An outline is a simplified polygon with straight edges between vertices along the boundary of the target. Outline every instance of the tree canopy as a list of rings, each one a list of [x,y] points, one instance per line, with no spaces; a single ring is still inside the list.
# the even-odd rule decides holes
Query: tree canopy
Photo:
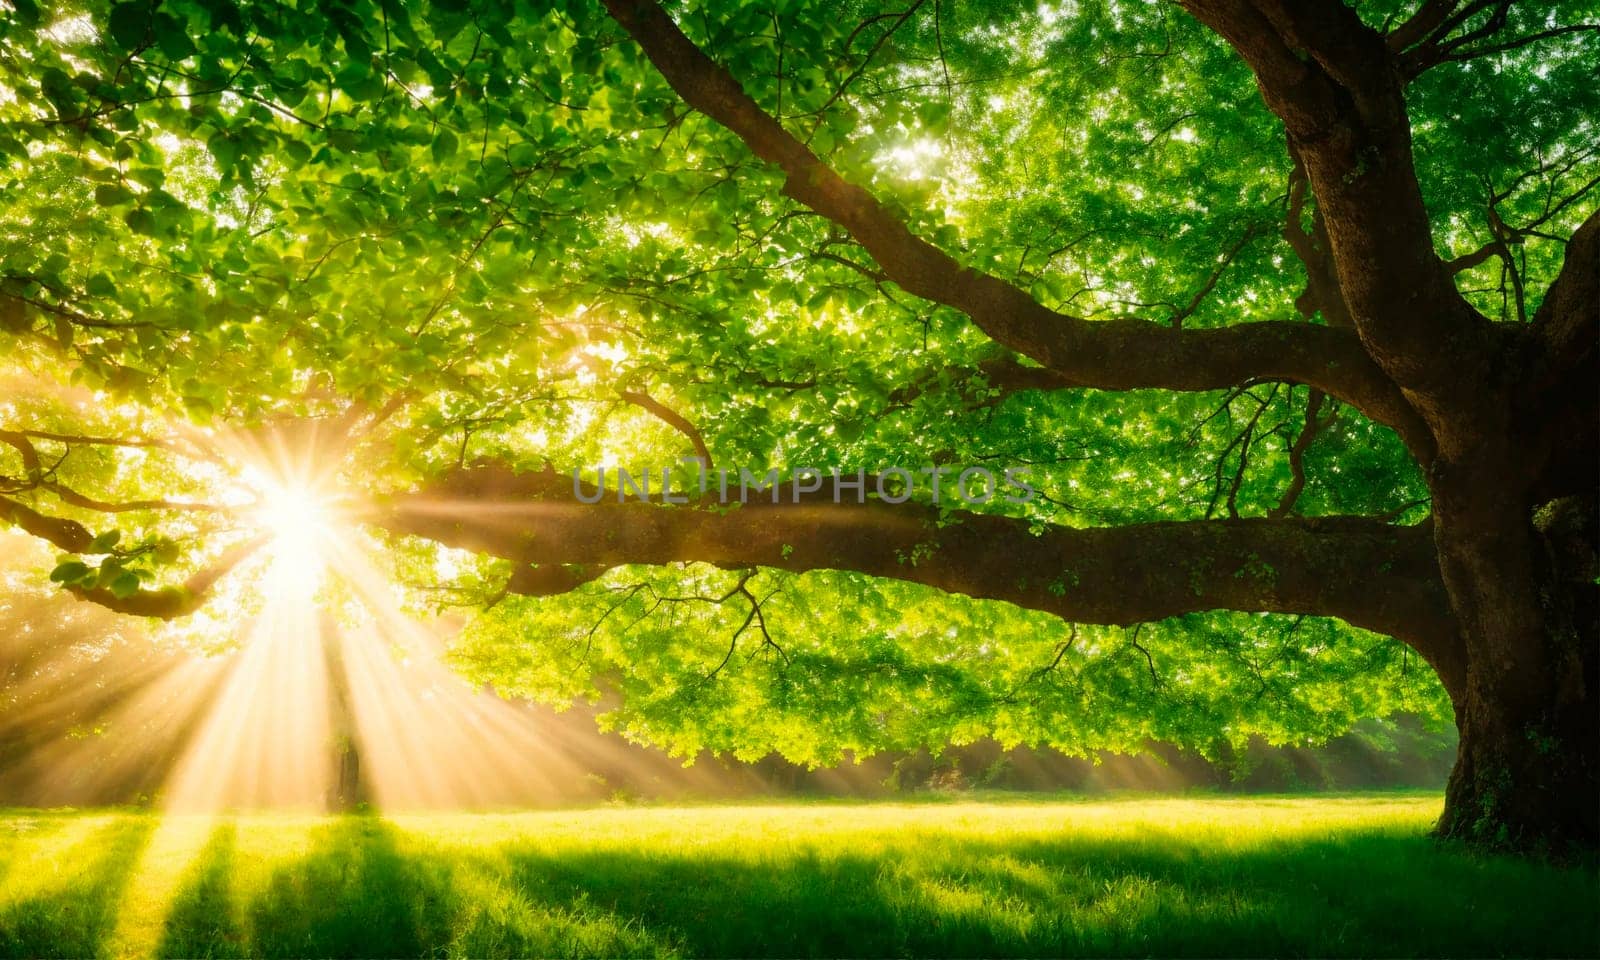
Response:
[[[1401,709],[1443,719],[1466,676],[1459,605],[1435,553],[1433,474],[1462,444],[1441,424],[1481,375],[1454,346],[1414,316],[1442,288],[1490,326],[1583,331],[1558,282],[1600,181],[1600,12],[1592,1],[1318,4],[1255,15],[1248,4],[851,2],[512,2],[0,2],[0,329],[9,389],[0,403],[0,516],[62,553],[44,576],[110,609],[170,619],[245,603],[262,539],[253,498],[288,477],[336,500],[353,541],[416,604],[472,612],[452,655],[470,677],[552,703],[619,692],[612,722],[644,741],[820,762],[885,748],[996,738],[1073,750],[1320,739]],[[671,466],[696,454],[723,468],[1027,467],[1040,496],[1027,504],[835,503],[825,497],[747,506],[577,503],[570,471]],[[1356,136],[1312,122],[1322,100],[1378,123],[1399,92],[1409,140]]]

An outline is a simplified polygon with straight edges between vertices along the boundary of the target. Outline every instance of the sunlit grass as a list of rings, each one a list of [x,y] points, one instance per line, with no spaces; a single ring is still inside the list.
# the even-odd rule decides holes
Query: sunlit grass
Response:
[[[1441,804],[1436,794],[1381,794],[1307,798],[1003,799],[883,804],[833,802],[598,809],[531,813],[324,817],[276,815],[206,817],[13,811],[0,818],[0,955],[366,956],[733,955],[1594,955],[1600,951],[1600,883],[1591,867],[1564,868],[1466,853],[1425,836]]]

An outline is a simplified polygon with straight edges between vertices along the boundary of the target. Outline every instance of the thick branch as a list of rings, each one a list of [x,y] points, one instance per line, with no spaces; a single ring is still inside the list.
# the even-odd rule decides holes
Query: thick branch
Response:
[[[1443,24],[1455,11],[1462,0],[1426,0],[1412,16],[1389,33],[1386,39],[1387,44],[1393,52],[1400,53],[1421,42]]]
[[[1518,49],[1547,40],[1585,33],[1600,33],[1600,23],[1575,23],[1551,26],[1495,42],[1487,42],[1506,28],[1514,0],[1472,0],[1464,5],[1460,0],[1428,0],[1416,14],[1387,37],[1389,49],[1399,55],[1400,69],[1408,81],[1438,64],[1463,61]],[[1479,25],[1454,36],[1454,32],[1485,11],[1489,14]]]
[[[1571,365],[1595,350],[1596,334],[1600,329],[1600,210],[1596,210],[1577,229],[1567,245],[1562,269],[1550,287],[1533,319],[1533,325],[1555,365]]]
[[[1020,289],[993,276],[966,268],[939,248],[912,233],[902,221],[866,190],[843,179],[745,93],[735,78],[696,47],[653,0],[605,0],[608,9],[687,103],[732,131],[761,159],[779,166],[787,175],[784,193],[841,226],[873,256],[887,277],[912,294],[962,311],[991,338],[1063,375],[1075,385],[1115,390],[1146,388],[1210,391],[1264,378],[1311,384],[1397,429],[1423,460],[1432,455],[1426,433],[1409,405],[1363,350],[1358,340],[1344,332],[1299,323],[1255,323],[1220,329],[1176,330],[1165,324],[1127,319],[1095,323],[1046,308]]]
[[[229,548],[211,564],[192,575],[180,586],[139,590],[130,595],[120,597],[105,588],[70,587],[71,592],[79,598],[118,613],[169,620],[185,617],[197,611],[206,601],[214,584],[236,568],[265,543],[266,537],[258,537]]]
[[[1576,494],[1592,507],[1596,499],[1595,464],[1600,458],[1600,406],[1595,385],[1600,382],[1600,211],[1595,212],[1577,230],[1568,245],[1563,266],[1532,319],[1531,332],[1537,343],[1536,358],[1524,388],[1518,423],[1527,424],[1530,433],[1536,430],[1542,457],[1534,457],[1523,466],[1538,469],[1539,480],[1531,490],[1536,503]]]
[[[25,475],[31,482],[37,482],[43,471],[41,459],[35,447],[24,433],[0,429],[0,443],[5,443],[17,451],[22,461]]]
[[[82,524],[74,520],[47,516],[22,503],[5,498],[0,498],[0,520],[15,525],[30,535],[44,540],[68,553],[81,553],[87,551],[94,539],[94,535]]]
[[[517,474],[493,464],[454,472],[429,490],[398,498],[370,519],[392,531],[534,565],[583,564],[585,577],[614,566],[698,561],[730,568],[758,565],[793,571],[844,570],[914,582],[974,597],[1006,601],[1084,623],[1129,624],[1203,610],[1265,611],[1329,616],[1404,639],[1430,658],[1448,664],[1456,643],[1427,527],[1398,527],[1365,517],[1293,518],[1150,523],[1102,529],[1049,528],[1037,534],[1025,519],[939,510],[914,503],[859,502],[847,489],[836,504],[828,488],[796,501],[786,489],[778,505],[764,499],[732,509],[615,502],[614,494],[593,505],[576,500],[572,478],[550,472]]]
[[[74,586],[67,588],[77,597],[116,612],[165,619],[180,618],[196,611],[205,601],[213,585],[258,549],[265,541],[265,537],[258,537],[228,549],[213,563],[192,575],[180,586],[152,589],[141,589],[130,595],[119,597],[107,588]],[[69,553],[84,553],[92,548],[94,541],[93,533],[77,521],[44,515],[21,503],[0,497],[0,521],[6,522]]]
[[[1345,329],[1354,329],[1354,323],[1340,287],[1336,267],[1330,250],[1325,219],[1320,208],[1313,208],[1312,226],[1309,232],[1304,229],[1303,216],[1309,186],[1304,165],[1291,146],[1290,151],[1293,168],[1290,176],[1285,225],[1283,235],[1306,269],[1308,285],[1295,302],[1300,313],[1308,318],[1319,311],[1328,325]]]
[[[1429,221],[1414,169],[1402,72],[1384,37],[1364,25],[1355,12],[1336,0],[1188,0],[1185,5],[1198,19],[1224,37],[1253,69],[1265,103],[1285,124],[1292,154],[1302,162],[1327,228],[1328,240],[1344,297],[1367,352],[1402,388],[1435,430],[1451,416],[1472,407],[1479,397],[1478,385],[1497,355],[1499,342],[1489,321],[1467,305],[1434,248]],[[1425,20],[1438,16],[1437,4]]]

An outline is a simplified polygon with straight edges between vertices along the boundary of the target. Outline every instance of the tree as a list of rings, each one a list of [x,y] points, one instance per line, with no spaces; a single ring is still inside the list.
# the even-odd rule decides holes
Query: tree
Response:
[[[67,552],[55,579],[111,609],[161,617],[187,614],[260,544],[195,463],[232,464],[286,449],[363,492],[358,519],[403,540],[402,572],[438,571],[437,544],[472,551],[451,597],[487,609],[461,661],[506,688],[562,696],[633,683],[632,732],[691,746],[778,748],[798,757],[983,731],[1071,745],[1328,733],[1361,712],[1397,707],[1415,651],[1438,673],[1462,736],[1440,833],[1529,848],[1600,838],[1600,739],[1596,735],[1596,350],[1600,217],[1593,213],[1596,16],[1584,4],[1192,2],[1173,8],[898,5],[704,4],[669,12],[646,0],[540,9],[350,3],[312,14],[278,5],[119,4],[45,16],[22,2],[4,33],[4,154],[11,158],[0,293],[32,424],[6,430],[5,519]],[[780,503],[579,503],[565,469],[606,459],[656,464],[683,452],[720,465],[1032,464],[1041,498],[968,507],[783,491]],[[68,378],[125,401],[94,408],[54,384]],[[1078,710],[1091,696],[1115,701],[1124,718],[1091,722]],[[150,424],[177,420],[214,426],[153,439]],[[122,514],[126,542],[85,525]],[[702,631],[727,647],[706,660]]]

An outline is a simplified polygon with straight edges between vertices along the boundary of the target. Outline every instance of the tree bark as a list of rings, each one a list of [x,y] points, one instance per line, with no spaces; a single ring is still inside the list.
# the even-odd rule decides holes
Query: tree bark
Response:
[[[1436,669],[1448,687],[1465,683],[1464,663],[1435,561],[1430,525],[1400,526],[1368,517],[1252,518],[1150,523],[1087,529],[1036,527],[1025,519],[869,499],[864,504],[848,489],[835,501],[832,486],[796,498],[790,486],[780,485],[777,503],[765,498],[734,507],[616,502],[614,486],[598,504],[578,501],[571,476],[550,471],[517,473],[501,464],[487,463],[452,472],[421,491],[392,499],[367,518],[387,530],[508,559],[521,564],[508,589],[540,596],[568,591],[618,565],[700,562],[731,568],[761,566],[792,571],[841,570],[913,582],[981,599],[1001,600],[1076,622],[1127,625],[1200,611],[1229,610],[1329,616],[1406,641]]]
[[[326,811],[342,813],[352,812],[371,801],[370,792],[362,774],[362,750],[352,704],[350,681],[343,650],[343,636],[334,617],[323,612],[321,626],[322,646],[329,687],[330,739],[329,778],[324,802]]]
[[[1496,847],[1540,853],[1593,849],[1600,840],[1600,741],[1595,730],[1600,704],[1593,695],[1596,683],[1594,636],[1536,636],[1536,655],[1500,624],[1474,624],[1474,660],[1469,668],[1467,695],[1456,703],[1459,746],[1437,831],[1441,836]],[[1517,668],[1510,674],[1499,674],[1483,660],[1512,661]]]
[[[1573,235],[1561,270],[1529,327],[1507,327],[1478,387],[1474,408],[1440,426],[1440,452],[1429,473],[1441,572],[1467,656],[1467,685],[1456,706],[1461,745],[1440,825],[1440,834],[1524,849],[1600,846],[1600,627],[1597,601],[1600,426],[1600,213],[1595,213]]]
[[[1455,706],[1462,740],[1439,831],[1447,836],[1524,849],[1595,848],[1600,840],[1600,606],[1597,602],[1600,438],[1600,212],[1574,232],[1562,270],[1529,327],[1509,327],[1488,378],[1478,382],[1479,401],[1470,419],[1441,432],[1441,451],[1430,472],[1440,570],[1467,655],[1467,683]]]
[[[1498,478],[1486,470],[1436,480],[1437,538],[1442,572],[1466,651],[1466,684],[1454,697],[1461,743],[1438,830],[1442,835],[1516,849],[1558,851],[1600,844],[1600,706],[1596,651],[1600,648],[1592,555],[1586,569],[1571,564],[1573,536],[1593,542],[1594,502],[1577,497],[1554,502],[1535,512],[1514,497],[1507,508],[1503,473]]]

